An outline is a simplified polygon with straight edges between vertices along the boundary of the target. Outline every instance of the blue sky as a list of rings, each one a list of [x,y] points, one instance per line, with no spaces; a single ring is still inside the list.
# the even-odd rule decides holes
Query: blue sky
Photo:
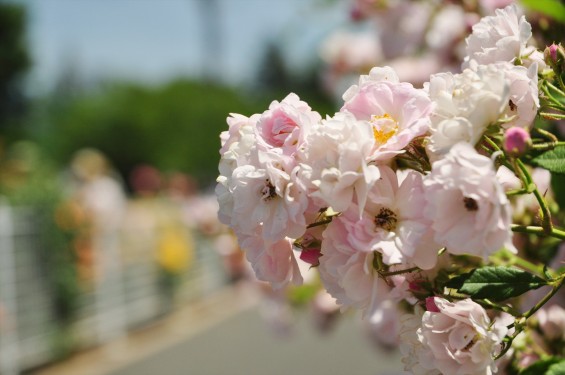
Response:
[[[290,63],[299,64],[313,55],[318,41],[338,24],[345,22],[347,15],[345,0],[331,6],[323,6],[328,0],[218,0],[218,31],[220,51],[218,58],[205,64],[203,42],[206,28],[203,22],[201,0],[19,0],[28,5],[29,26],[28,40],[35,63],[29,81],[33,87],[45,89],[50,87],[65,65],[75,64],[83,78],[115,77],[153,82],[167,80],[178,75],[198,76],[203,70],[203,64],[211,67],[222,80],[235,85],[251,78],[265,42],[271,39],[281,40],[288,54]]]

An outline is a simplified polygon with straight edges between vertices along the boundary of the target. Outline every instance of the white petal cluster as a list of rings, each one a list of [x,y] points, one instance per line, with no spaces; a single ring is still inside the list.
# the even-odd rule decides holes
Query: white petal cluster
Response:
[[[510,90],[504,74],[494,65],[479,65],[472,69],[465,69],[461,74],[441,73],[432,76],[427,87],[431,99],[436,105],[431,117],[431,133],[428,148],[432,156],[436,157],[446,154],[452,146],[459,142],[465,142],[475,146],[489,125],[494,124],[500,119],[509,101]]]
[[[437,161],[433,164],[431,173],[424,179],[427,201],[424,211],[426,216],[432,223],[436,241],[446,247],[448,252],[455,254],[472,254],[486,259],[492,253],[504,247],[514,249],[512,242],[512,234],[510,227],[512,217],[510,204],[501,185],[496,178],[496,173],[491,159],[478,153],[470,144],[461,142],[452,147],[449,153],[442,159]]]
[[[467,56],[464,61],[464,66],[472,61],[482,64],[489,64],[497,62],[509,62],[513,63],[516,59],[525,58],[534,50],[528,48],[528,43],[532,35],[532,29],[530,24],[526,20],[524,15],[521,15],[516,5],[513,4],[503,9],[496,9],[495,15],[482,18],[478,23],[473,26],[471,35],[466,39],[467,49]]]
[[[497,145],[517,130],[526,135],[525,147],[532,147],[529,132],[540,109],[538,85],[539,52],[529,45],[531,27],[513,4],[478,22],[467,40],[467,53],[461,73],[444,72],[431,75],[422,90],[400,80],[392,67],[375,67],[345,91],[340,111],[324,119],[294,93],[272,103],[265,112],[248,117],[234,114],[227,119],[229,129],[221,134],[220,162],[216,188],[220,220],[234,231],[239,243],[258,278],[278,288],[303,282],[300,264],[317,268],[323,286],[343,309],[358,308],[374,325],[399,334],[406,370],[416,374],[491,374],[497,370],[493,357],[508,329],[491,322],[484,309],[470,299],[454,301],[428,296],[442,294],[446,282],[434,284],[434,277],[443,277],[454,261],[488,262],[489,257],[503,248],[513,252],[512,207],[504,189],[523,187],[517,171],[499,167]],[[414,314],[398,317],[399,307],[425,302],[428,312],[416,307]],[[438,28],[428,35],[441,48],[451,39]],[[437,21],[459,30],[461,25],[450,24],[449,15],[459,13],[452,7]],[[509,168],[517,153],[506,153]]]
[[[372,127],[367,121],[359,121],[352,115],[348,113],[337,113],[334,117],[326,119],[313,128],[307,139],[307,146],[303,152],[303,166],[308,174],[308,182],[311,187],[313,197],[318,198],[336,211],[344,211],[355,202],[362,208],[365,204],[368,188],[379,176],[378,168],[369,164],[375,143]]]

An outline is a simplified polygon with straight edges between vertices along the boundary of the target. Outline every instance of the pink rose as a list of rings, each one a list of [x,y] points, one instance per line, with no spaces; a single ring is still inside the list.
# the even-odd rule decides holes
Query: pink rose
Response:
[[[490,374],[497,371],[493,358],[508,330],[504,324],[492,324],[484,309],[480,305],[469,299],[454,302],[450,302],[442,298],[435,297],[433,303],[433,311],[426,311],[422,317],[422,325],[417,331],[418,339],[429,351],[430,355],[421,357],[424,362],[420,364],[426,369],[436,369],[445,374]]]
[[[343,96],[345,101],[341,111],[352,113],[357,120],[366,121],[370,123],[375,142],[371,160],[387,160],[398,154],[403,153],[402,149],[406,147],[413,139],[426,133],[430,125],[430,114],[432,110],[432,102],[424,91],[414,88],[411,84],[403,82],[397,82],[398,76],[390,67],[383,68],[372,68],[370,76],[361,76],[359,84],[349,88]]]
[[[257,278],[262,281],[269,282],[275,288],[280,288],[291,283],[298,285],[302,284],[303,280],[298,264],[293,251],[293,240],[287,238],[277,241],[264,241],[259,232],[248,236],[242,235],[238,236],[240,246],[244,251],[247,259],[251,264]]]
[[[281,102],[273,101],[268,110],[263,113],[257,122],[256,127],[258,140],[262,141],[266,144],[268,148],[282,148],[286,154],[292,154],[303,143],[304,138],[311,126],[321,121],[321,117],[317,112],[313,111],[307,103],[300,100],[296,94],[290,93]]]

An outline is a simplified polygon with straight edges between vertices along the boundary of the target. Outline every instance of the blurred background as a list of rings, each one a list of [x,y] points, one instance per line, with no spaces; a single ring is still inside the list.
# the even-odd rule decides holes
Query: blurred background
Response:
[[[217,203],[213,192],[219,158],[219,133],[228,129],[225,120],[229,113],[251,114],[264,112],[272,100],[280,100],[293,91],[324,116],[339,110],[341,93],[374,65],[392,65],[403,79],[421,86],[433,72],[459,69],[465,37],[474,21],[511,1],[245,0],[0,0],[0,375],[124,374],[399,374],[401,366],[397,353],[388,350],[396,345],[396,334],[369,326],[352,313],[337,319],[337,307],[329,297],[319,294],[316,280],[293,290],[274,291],[254,279],[231,233],[217,221]],[[545,15],[533,19],[545,33],[559,32]]]

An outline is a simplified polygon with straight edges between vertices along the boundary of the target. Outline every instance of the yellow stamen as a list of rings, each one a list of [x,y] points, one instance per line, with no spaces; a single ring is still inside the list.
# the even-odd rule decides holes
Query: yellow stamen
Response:
[[[373,114],[370,121],[373,126],[373,131],[374,137],[378,144],[384,144],[393,136],[399,131],[398,122],[387,113],[383,115],[378,116]]]

